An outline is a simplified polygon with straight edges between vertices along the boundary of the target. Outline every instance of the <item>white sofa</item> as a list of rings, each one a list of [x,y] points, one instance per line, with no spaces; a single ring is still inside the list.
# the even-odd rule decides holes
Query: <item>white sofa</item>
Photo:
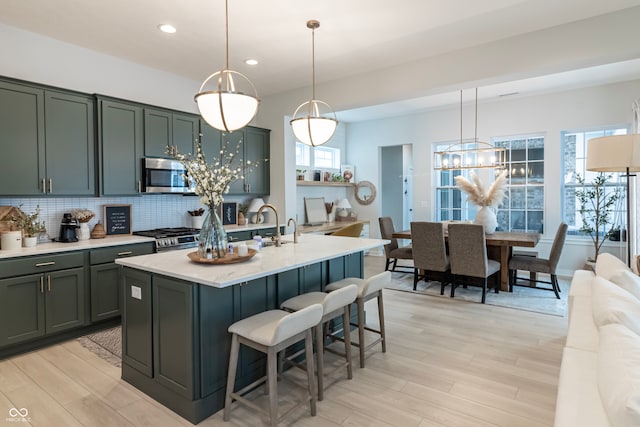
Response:
[[[596,265],[596,273],[580,269],[574,273],[569,292],[569,320],[566,344],[564,349],[560,374],[555,419],[555,427],[596,426],[640,426],[640,278],[618,259],[608,254],[601,254]]]

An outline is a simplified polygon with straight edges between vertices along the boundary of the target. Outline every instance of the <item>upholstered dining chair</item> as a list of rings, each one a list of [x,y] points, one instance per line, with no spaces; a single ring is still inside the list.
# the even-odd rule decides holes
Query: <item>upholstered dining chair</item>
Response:
[[[489,277],[494,276],[494,290],[498,294],[500,285],[499,275],[500,271],[500,265],[498,261],[488,259],[487,255],[486,240],[483,225],[475,224],[449,224],[448,229],[448,239],[449,253],[452,277],[451,298],[455,296],[455,288],[459,283],[476,285],[480,284],[482,288],[481,303],[485,303],[488,281]]]
[[[330,235],[335,236],[359,237],[360,237],[363,227],[363,223],[355,223],[344,227],[330,234]]]
[[[414,264],[414,278],[413,289],[416,290],[418,281],[438,280],[441,284],[441,295],[443,295],[445,287],[451,280],[451,276],[449,258],[447,254],[444,233],[444,224],[440,222],[411,222],[411,227],[412,249]]]
[[[539,283],[550,284],[552,288],[544,287],[536,287],[537,289],[553,291],[557,299],[560,299],[559,292],[561,291],[557,281],[556,270],[559,259],[562,252],[568,228],[567,223],[561,223],[557,229],[548,259],[543,259],[535,257],[517,255],[510,258],[508,266],[509,268],[509,285],[510,291],[513,291],[513,286],[529,286],[533,283]],[[518,270],[528,271],[534,273],[545,273],[550,275],[550,280],[548,281],[531,278],[519,278],[517,275]],[[529,283],[521,285],[517,283],[518,280],[525,280]]]
[[[392,237],[395,231],[392,219],[391,217],[380,217],[379,221],[380,230],[382,239],[390,240],[390,243],[384,246],[385,254],[386,258],[385,271],[389,270],[390,265],[392,265],[391,271],[413,272],[410,266],[398,266],[397,263],[398,259],[412,260],[413,256],[411,247],[399,247],[398,243],[398,239]]]

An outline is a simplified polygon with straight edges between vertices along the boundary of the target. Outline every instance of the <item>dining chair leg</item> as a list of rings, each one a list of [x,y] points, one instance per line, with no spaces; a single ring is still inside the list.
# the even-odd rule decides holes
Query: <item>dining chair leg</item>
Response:
[[[454,296],[456,284],[455,282],[455,278],[452,278],[451,284],[451,288],[450,297],[453,298]]]
[[[385,327],[384,316],[383,299],[383,295],[382,290],[380,290],[377,297],[378,303],[379,324],[380,330],[382,348],[382,352],[386,354],[386,338]]]
[[[388,271],[391,260],[390,258],[386,258],[385,269],[385,271]]]
[[[417,284],[419,280],[419,273],[418,268],[414,268],[413,288],[414,291],[418,290],[417,289]]]
[[[481,303],[484,304],[485,302],[486,297],[487,285],[488,280],[489,279],[485,278],[483,284],[482,294]]]
[[[559,287],[557,277],[555,274],[551,274],[551,279],[552,287],[557,299],[560,299],[559,292]]]

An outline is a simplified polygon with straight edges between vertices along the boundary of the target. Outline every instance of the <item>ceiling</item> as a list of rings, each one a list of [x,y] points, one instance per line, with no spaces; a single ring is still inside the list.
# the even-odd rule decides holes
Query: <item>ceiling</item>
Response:
[[[321,26],[316,32],[316,76],[318,84],[398,65],[558,25],[640,5],[640,0],[399,0],[393,2],[380,0],[320,0],[315,2],[296,0],[229,0],[229,42],[230,68],[246,74],[255,85],[261,97],[309,86],[311,82],[311,31],[305,26],[308,19],[320,20]],[[198,81],[224,67],[225,51],[224,0],[111,0],[102,2],[75,0],[2,0],[1,23],[162,70]],[[560,82],[584,85],[623,80],[639,75],[640,64],[632,62],[556,75],[482,88],[479,97],[523,91],[522,87],[535,87],[539,90],[547,90]],[[357,110],[340,116],[341,120],[360,120],[364,117],[399,114],[458,102],[458,95],[454,93]],[[156,27],[163,23],[170,23],[178,29],[175,34],[163,34]],[[260,63],[252,67],[243,63],[246,58],[256,58]]]

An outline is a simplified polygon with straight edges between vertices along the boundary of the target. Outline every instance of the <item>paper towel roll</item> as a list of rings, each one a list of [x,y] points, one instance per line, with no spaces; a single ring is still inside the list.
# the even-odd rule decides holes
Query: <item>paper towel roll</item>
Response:
[[[14,250],[22,248],[22,231],[9,231],[1,234],[0,237],[0,248],[3,250]]]

